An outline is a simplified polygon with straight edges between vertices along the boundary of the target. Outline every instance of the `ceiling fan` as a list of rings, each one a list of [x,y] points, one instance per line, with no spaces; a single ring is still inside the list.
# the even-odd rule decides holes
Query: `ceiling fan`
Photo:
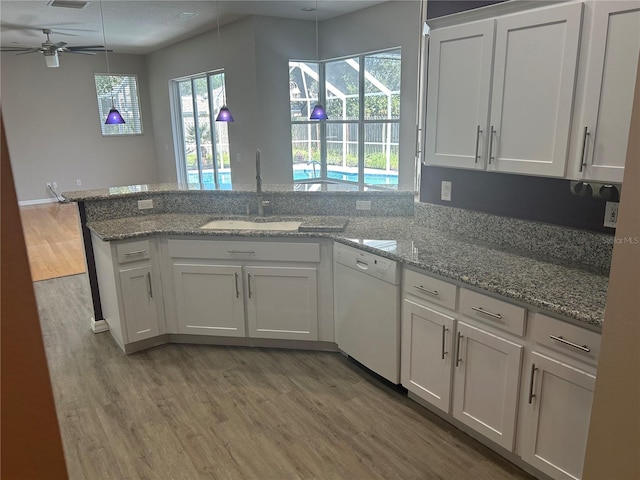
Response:
[[[90,55],[94,55],[99,52],[112,52],[112,50],[106,49],[101,45],[67,46],[67,42],[61,42],[53,43],[49,37],[54,33],[51,29],[44,28],[42,31],[46,36],[46,41],[39,46],[27,45],[11,47],[11,46],[1,48],[1,52],[17,52],[18,55],[40,52],[44,55],[47,67],[59,67],[59,53],[70,53]]]

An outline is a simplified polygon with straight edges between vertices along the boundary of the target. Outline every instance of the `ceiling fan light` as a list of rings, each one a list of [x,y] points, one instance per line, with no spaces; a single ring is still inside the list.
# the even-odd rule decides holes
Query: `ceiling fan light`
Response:
[[[56,50],[55,52],[47,54],[47,52],[45,52],[45,59],[47,67],[54,68],[60,67],[59,66],[59,60],[58,53]]]
[[[109,112],[106,119],[105,124],[113,125],[118,124],[123,124],[127,123],[125,121],[119,112],[115,107],[112,107]]]
[[[314,107],[310,116],[310,120],[326,120],[329,118],[328,117],[324,108],[320,103],[319,103],[314,106]]]
[[[224,105],[220,110],[217,117],[215,121],[218,122],[234,122],[234,120],[230,112],[230,111],[226,105]]]

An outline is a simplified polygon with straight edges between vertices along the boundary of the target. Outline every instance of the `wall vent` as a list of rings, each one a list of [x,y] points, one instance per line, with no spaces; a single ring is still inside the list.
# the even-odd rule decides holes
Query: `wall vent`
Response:
[[[57,7],[67,8],[80,9],[85,7],[89,2],[82,0],[50,0],[47,4],[48,6]]]

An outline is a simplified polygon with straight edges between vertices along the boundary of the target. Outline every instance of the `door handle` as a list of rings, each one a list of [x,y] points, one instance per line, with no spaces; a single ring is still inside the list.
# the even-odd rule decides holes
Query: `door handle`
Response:
[[[493,140],[496,133],[496,131],[493,125],[492,124],[490,128],[489,145],[489,154],[488,163],[491,164],[493,159],[494,159],[493,154]]]
[[[482,131],[480,128],[480,125],[477,125],[476,135],[475,152],[475,163],[477,164],[479,160],[479,156],[478,152],[479,146],[479,136]]]
[[[530,381],[529,388],[528,403],[531,404],[536,395],[534,393],[534,384],[535,372],[537,369],[535,363],[532,366],[530,374]]]
[[[588,138],[590,134],[588,131],[588,126],[585,126],[584,131],[582,150],[581,156],[581,160],[579,172],[583,172],[583,168],[587,166],[587,164],[585,160],[585,156]]]
[[[239,298],[238,278],[238,274],[236,271],[234,274],[235,286],[236,294],[236,298]]]
[[[149,297],[152,298],[153,298],[153,294],[151,277],[151,273],[149,272],[148,271],[147,276],[148,289]]]
[[[461,340],[463,336],[459,331],[457,334],[457,339],[456,358],[456,363],[455,365],[457,368],[462,360],[460,356],[460,348]]]
[[[252,297],[251,282],[251,275],[249,272],[247,275],[248,293],[248,297],[250,298]]]
[[[448,330],[445,325],[442,325],[442,342],[441,355],[441,359],[444,360],[445,356],[448,352],[445,351],[446,335],[446,333]]]

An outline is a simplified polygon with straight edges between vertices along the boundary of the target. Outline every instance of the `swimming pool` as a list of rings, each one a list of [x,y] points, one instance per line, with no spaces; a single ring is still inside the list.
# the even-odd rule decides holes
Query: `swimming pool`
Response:
[[[365,173],[364,178],[364,183],[368,185],[379,185],[398,186],[398,175],[391,173]],[[357,173],[345,172],[333,170],[329,170],[327,173],[328,178],[338,180],[353,182],[357,182],[358,178]],[[298,170],[294,170],[294,181],[308,180],[315,178],[313,170],[302,169]],[[229,191],[232,187],[230,172],[219,172],[220,189]],[[202,173],[203,188],[214,188],[213,171],[206,171]],[[187,183],[198,183],[198,171],[188,172]]]

